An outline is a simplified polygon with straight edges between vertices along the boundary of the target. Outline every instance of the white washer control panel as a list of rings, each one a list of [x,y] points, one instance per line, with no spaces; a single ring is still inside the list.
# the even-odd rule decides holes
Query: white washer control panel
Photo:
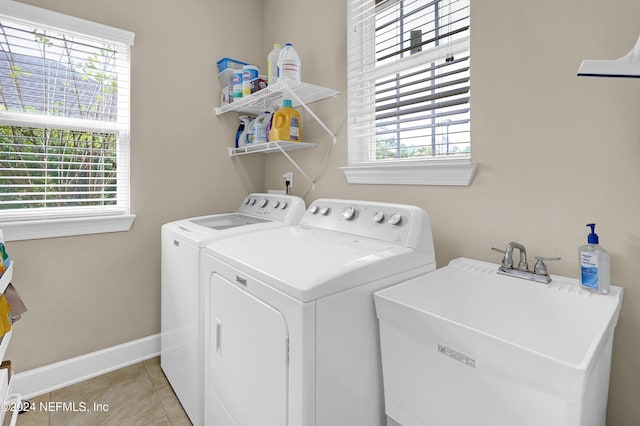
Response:
[[[274,220],[283,221],[289,223],[297,223],[298,217],[301,215],[300,210],[304,210],[304,201],[300,198],[296,196],[279,194],[266,194],[258,193],[247,196],[236,213],[246,214],[246,215],[263,217]],[[295,220],[292,216],[296,216]]]
[[[300,222],[300,226],[324,229],[370,238],[387,241],[416,248],[427,246],[427,249],[433,250],[431,230],[429,218],[425,211],[416,206],[402,204],[382,203],[363,201],[328,199],[319,199],[311,204]],[[427,243],[422,242],[426,239]]]

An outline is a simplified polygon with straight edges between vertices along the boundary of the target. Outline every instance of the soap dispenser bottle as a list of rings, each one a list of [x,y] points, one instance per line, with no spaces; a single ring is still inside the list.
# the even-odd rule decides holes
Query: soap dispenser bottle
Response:
[[[580,280],[582,288],[598,294],[608,294],[610,289],[610,255],[599,244],[599,240],[598,236],[595,232],[595,223],[585,225],[591,228],[591,232],[588,236],[587,243],[579,248],[579,255],[581,278]]]

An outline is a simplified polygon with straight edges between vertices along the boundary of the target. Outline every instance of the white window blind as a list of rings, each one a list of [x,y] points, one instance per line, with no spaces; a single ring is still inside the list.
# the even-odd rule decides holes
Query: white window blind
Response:
[[[130,88],[129,51],[134,39],[132,33],[7,0],[0,0],[0,222],[4,222],[129,214],[129,97]]]
[[[397,163],[411,164],[412,171],[419,164],[433,164],[434,160],[456,161],[463,160],[470,164],[470,0],[348,0],[348,67],[349,165],[355,167],[377,165],[384,170]],[[396,182],[388,179],[376,183],[406,183],[403,177]]]

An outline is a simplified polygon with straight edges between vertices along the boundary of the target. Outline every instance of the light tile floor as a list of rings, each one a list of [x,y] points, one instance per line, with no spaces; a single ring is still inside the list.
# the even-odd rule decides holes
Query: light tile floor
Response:
[[[169,384],[160,367],[160,358],[154,358],[48,393],[28,400],[33,404],[33,409],[18,416],[17,426],[25,426],[118,425],[188,426],[192,425]]]

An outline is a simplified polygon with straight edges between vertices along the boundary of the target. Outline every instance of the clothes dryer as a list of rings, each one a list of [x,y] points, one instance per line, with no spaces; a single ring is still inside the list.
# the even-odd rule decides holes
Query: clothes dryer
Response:
[[[385,422],[377,319],[375,315],[373,293],[378,290],[434,270],[435,260],[430,223],[426,212],[414,206],[358,201],[322,199],[313,203],[298,225],[258,231],[211,243],[201,251],[203,295],[205,302],[205,424],[219,426],[320,426],[353,425],[382,426]]]
[[[202,299],[199,286],[200,268],[200,249],[209,242],[261,229],[266,229],[298,223],[305,211],[304,201],[298,197],[286,195],[253,193],[246,198],[235,213],[210,215],[175,221],[162,226],[161,237],[161,367],[194,426],[203,424],[203,343]]]

